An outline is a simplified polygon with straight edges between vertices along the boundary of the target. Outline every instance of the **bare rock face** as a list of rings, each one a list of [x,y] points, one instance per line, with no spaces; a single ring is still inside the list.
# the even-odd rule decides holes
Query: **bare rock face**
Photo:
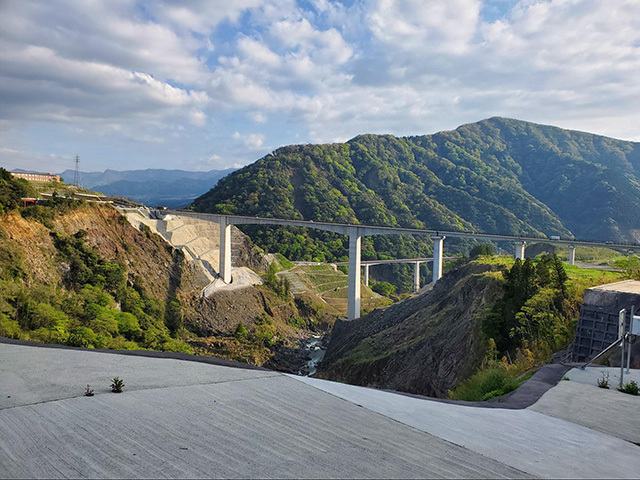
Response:
[[[252,328],[261,318],[268,317],[272,318],[279,323],[286,323],[288,319],[295,317],[298,313],[292,301],[287,301],[280,299],[266,288],[247,287],[242,289],[230,290],[224,290],[216,292],[207,298],[200,298],[194,306],[196,314],[191,317],[189,327],[192,331],[203,337],[214,335],[233,333],[238,324],[242,323],[246,328]]]
[[[501,293],[501,285],[496,276],[489,273],[496,270],[496,266],[473,262],[444,276],[431,291],[383,309],[379,309],[355,321],[340,321],[334,327],[326,355],[320,367],[319,377],[348,383],[439,397],[443,397],[455,384],[469,375],[478,367],[484,355],[484,347],[480,330],[480,318],[485,306],[496,300]]]

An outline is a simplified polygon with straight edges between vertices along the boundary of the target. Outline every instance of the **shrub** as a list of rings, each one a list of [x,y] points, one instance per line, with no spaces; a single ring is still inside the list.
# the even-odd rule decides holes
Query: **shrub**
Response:
[[[95,332],[91,328],[80,326],[72,329],[69,335],[69,337],[66,343],[71,346],[74,346],[87,348],[91,346],[94,346],[97,339]]]
[[[0,312],[0,335],[7,338],[18,339],[21,337],[21,330],[19,325],[17,321],[11,319],[4,314]]]
[[[495,255],[495,250],[492,244],[480,244],[473,247],[470,252],[469,255],[470,258],[474,259],[480,256],[491,256]]]
[[[496,366],[485,370],[480,371],[458,385],[454,390],[449,392],[449,397],[456,400],[475,401],[483,401],[493,397],[508,393],[516,389],[520,384],[513,373],[500,366]]]
[[[112,392],[116,393],[120,393],[122,392],[125,385],[123,381],[123,380],[118,377],[114,377],[111,384],[111,388]]]
[[[636,381],[632,380],[623,385],[623,386],[619,391],[629,394],[637,396],[640,394],[640,388]]]
[[[170,338],[165,342],[161,346],[162,351],[169,352],[177,352],[181,353],[194,354],[193,348],[188,344],[182,341],[175,339]]]
[[[597,379],[597,387],[605,389],[609,389],[609,373],[602,370],[602,374],[601,378]]]
[[[375,292],[385,297],[389,297],[395,293],[397,287],[389,282],[384,281],[382,282],[378,282],[372,285],[371,289]]]
[[[118,332],[129,340],[135,340],[141,331],[138,319],[130,313],[126,312],[120,312],[116,315]]]
[[[246,340],[248,336],[248,331],[245,326],[241,323],[238,323],[238,324],[234,333],[234,337],[239,340]]]

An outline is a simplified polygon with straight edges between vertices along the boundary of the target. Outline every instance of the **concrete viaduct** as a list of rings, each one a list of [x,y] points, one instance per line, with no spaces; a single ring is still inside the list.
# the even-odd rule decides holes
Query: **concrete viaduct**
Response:
[[[426,263],[433,262],[433,258],[408,258],[406,259],[374,260],[361,260],[361,265],[363,269],[364,279],[364,284],[369,287],[369,270],[370,266],[392,264],[414,264],[414,293],[419,291],[420,287],[420,276],[419,271],[421,263]],[[348,266],[350,262],[336,262],[335,265],[340,266]],[[443,257],[443,260],[451,260],[457,257]]]
[[[443,243],[445,238],[469,238],[478,240],[514,242],[515,248],[515,257],[524,260],[526,244],[542,242],[570,248],[569,264],[575,264],[575,247],[581,246],[615,248],[640,251],[640,244],[635,244],[594,241],[568,240],[551,238],[518,236],[467,232],[361,225],[329,223],[306,220],[295,220],[202,213],[178,210],[155,211],[157,216],[172,215],[188,217],[218,223],[220,227],[220,256],[219,275],[226,284],[231,283],[231,225],[264,225],[293,226],[317,229],[349,236],[348,309],[348,319],[360,318],[361,253],[361,240],[363,236],[382,235],[409,235],[428,236],[434,240],[433,255],[433,283],[441,278],[443,263]]]

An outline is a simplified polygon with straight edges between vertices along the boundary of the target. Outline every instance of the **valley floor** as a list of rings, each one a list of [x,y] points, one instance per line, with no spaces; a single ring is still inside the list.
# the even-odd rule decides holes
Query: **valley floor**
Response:
[[[622,405],[629,425],[638,425],[638,398],[611,391],[605,400],[595,386],[569,371],[570,382],[560,382],[531,407],[523,410],[463,406],[253,368],[242,368],[174,359],[0,343],[0,477],[5,478],[356,478],[505,478],[637,478],[640,472],[639,447],[633,444],[633,428],[607,431],[597,423],[588,428],[584,419],[598,408],[603,419],[623,413],[617,406]],[[558,405],[577,396],[567,388],[581,391],[580,415],[573,419]],[[114,375],[125,379],[124,393],[114,395],[108,388]],[[87,383],[95,389],[95,397],[82,396]],[[637,402],[627,413],[630,400]]]

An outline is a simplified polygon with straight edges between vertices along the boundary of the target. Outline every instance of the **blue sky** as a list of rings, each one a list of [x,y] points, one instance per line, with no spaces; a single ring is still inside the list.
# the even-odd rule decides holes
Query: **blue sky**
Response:
[[[636,0],[307,0],[149,0],[76,0],[58,1],[0,0],[0,166],[48,171],[73,168],[73,156],[79,153],[83,170],[166,168],[208,170],[248,164],[284,144],[341,142],[361,133],[388,133],[401,136],[432,133],[498,115],[640,141],[640,1]]]

